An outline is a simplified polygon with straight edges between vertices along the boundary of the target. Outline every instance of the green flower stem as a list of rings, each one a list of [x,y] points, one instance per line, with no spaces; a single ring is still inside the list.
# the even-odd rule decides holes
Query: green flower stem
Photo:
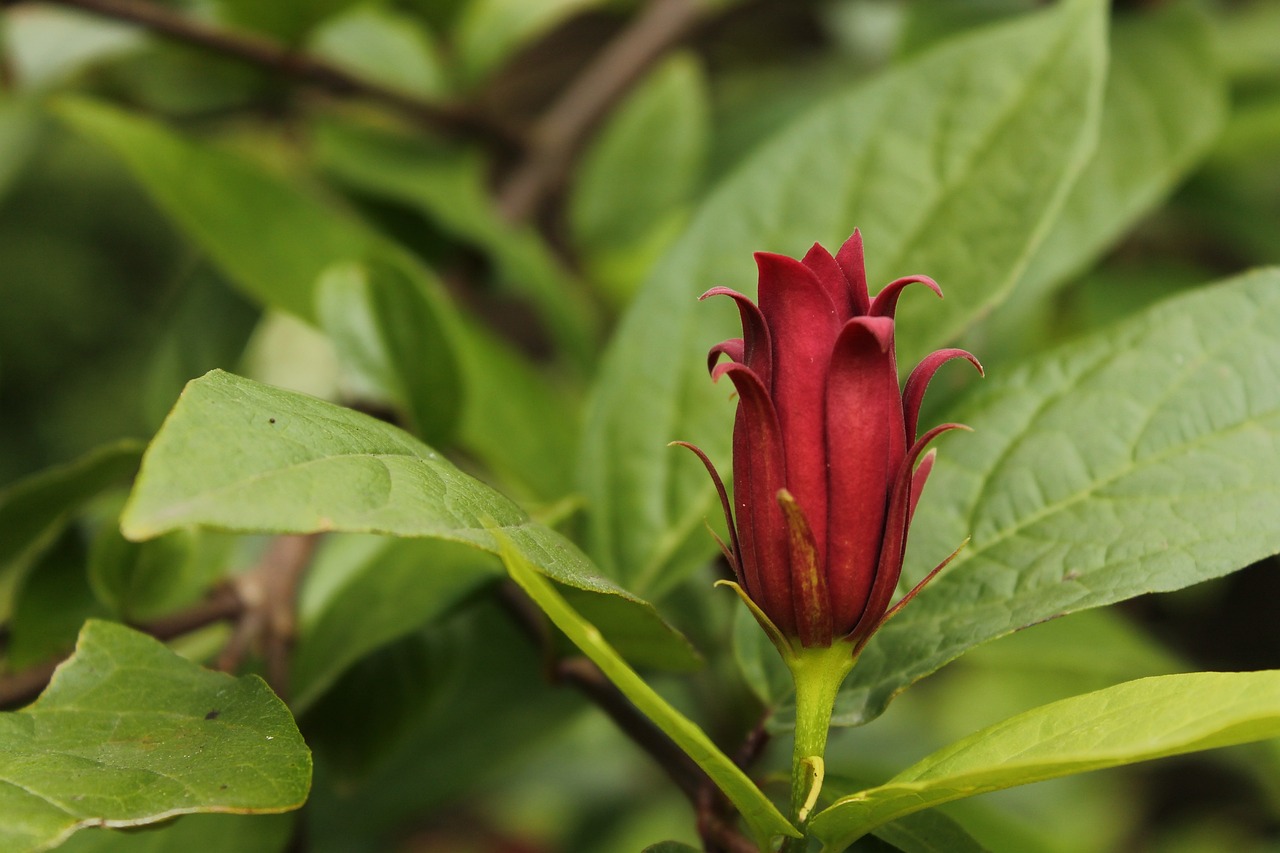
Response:
[[[803,831],[817,801],[825,771],[824,758],[831,717],[838,690],[855,663],[852,645],[837,640],[831,647],[789,648],[782,653],[794,680],[796,699],[795,735],[792,768],[792,785],[790,816],[795,826]]]

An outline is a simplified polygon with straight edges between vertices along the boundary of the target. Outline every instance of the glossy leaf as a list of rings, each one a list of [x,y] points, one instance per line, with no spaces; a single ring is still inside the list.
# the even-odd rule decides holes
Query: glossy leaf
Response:
[[[497,526],[534,565],[558,582],[594,593],[617,596],[630,603],[627,624],[617,626],[623,634],[634,632],[660,644],[675,661],[686,662],[691,652],[684,640],[666,626],[651,607],[598,575],[586,557],[555,531],[534,522],[509,499],[464,473],[433,450],[390,424],[301,394],[275,389],[218,370],[190,383],[149,448],[120,524],[128,538],[144,539],[190,525],[242,532],[309,533],[328,531],[375,533],[446,540],[496,554],[498,544],[486,527]]]
[[[953,417],[975,429],[943,447],[916,515],[905,574],[918,577],[968,535],[973,539],[951,566],[871,640],[847,683],[837,706],[837,722],[856,725],[877,716],[896,693],[979,643],[1063,614],[1112,603],[1148,592],[1174,590],[1231,572],[1280,550],[1280,529],[1273,523],[1280,509],[1280,382],[1280,270],[1250,274],[1162,304],[1121,326],[1044,356],[1012,374],[990,379]]]
[[[718,748],[696,724],[677,710],[635,673],[602,636],[600,629],[584,619],[529,563],[509,539],[495,529],[495,535],[501,536],[501,555],[510,575],[567,637],[594,662],[630,701],[706,772],[743,816],[761,846],[777,835],[799,837],[799,833],[735,763]]]
[[[879,786],[838,800],[811,820],[810,829],[830,850],[840,850],[857,837],[890,820],[957,799],[1022,784],[1136,762],[1280,736],[1280,671],[1248,673],[1191,673],[1138,680],[1037,708],[977,733],[931,755]]]
[[[705,348],[732,334],[733,307],[698,304],[697,294],[717,284],[750,290],[753,250],[802,255],[815,239],[835,248],[859,225],[865,235],[870,281],[881,284],[898,275],[936,274],[948,297],[942,302],[924,296],[905,299],[897,315],[901,364],[965,329],[1006,294],[1058,208],[1093,145],[1105,65],[1104,10],[1100,2],[1074,0],[1047,12],[961,38],[867,84],[823,103],[755,154],[708,200],[685,235],[656,269],[625,319],[600,370],[579,467],[590,510],[589,550],[607,573],[648,594],[661,592],[715,548],[684,550],[692,537],[706,537],[701,520],[716,512],[713,492],[697,461],[666,448],[670,439],[692,440],[725,464],[732,430],[728,390],[710,385],[705,372]]]
[[[183,814],[203,812],[284,812],[299,807],[310,785],[311,757],[286,707],[256,675],[239,679],[205,670],[181,658],[151,638],[116,624],[90,621],[83,630],[75,655],[60,667],[42,697],[24,710],[0,715],[0,772],[8,783],[0,800],[0,848],[17,853],[49,849],[84,826],[140,826]]]

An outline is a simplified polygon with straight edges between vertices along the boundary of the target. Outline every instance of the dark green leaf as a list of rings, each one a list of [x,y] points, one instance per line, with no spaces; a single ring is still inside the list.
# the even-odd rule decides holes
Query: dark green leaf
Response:
[[[282,812],[299,807],[310,785],[311,757],[286,707],[256,675],[239,679],[205,670],[178,657],[157,641],[119,625],[89,621],[82,632],[75,656],[61,666],[41,698],[22,711],[0,715],[0,772],[8,783],[0,797],[0,848],[17,853],[49,849],[84,826],[139,826],[182,814],[205,812]]]
[[[1166,302],[1119,327],[1047,355],[1010,375],[991,380],[954,417],[976,429],[944,446],[913,524],[906,575],[917,577],[969,535],[973,540],[947,571],[873,638],[844,688],[836,721],[855,725],[877,716],[895,694],[977,644],[1063,614],[1120,601],[1147,592],[1172,590],[1222,575],[1280,551],[1280,489],[1280,332],[1280,271],[1261,271]]]
[[[94,828],[78,832],[57,848],[60,853],[206,853],[280,853],[288,843],[295,818],[287,815],[188,815],[160,825],[126,830]]]

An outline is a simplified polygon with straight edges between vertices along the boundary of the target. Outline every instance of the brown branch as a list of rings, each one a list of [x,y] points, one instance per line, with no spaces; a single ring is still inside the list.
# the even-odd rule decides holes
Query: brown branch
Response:
[[[596,128],[612,107],[643,75],[648,69],[691,30],[702,10],[698,0],[651,0],[645,8],[578,76],[551,106],[534,127],[525,159],[510,174],[498,191],[497,208],[508,221],[517,222],[530,220],[548,195],[564,181],[574,160],[592,131]]]
[[[442,133],[479,139],[508,150],[520,148],[521,137],[509,126],[493,117],[480,114],[460,106],[431,103],[356,75],[342,67],[291,49],[267,37],[215,27],[145,0],[37,0],[44,3],[68,7],[137,25],[151,32],[230,57],[341,96],[358,96],[390,108]],[[0,0],[0,6],[11,7],[33,0]]]

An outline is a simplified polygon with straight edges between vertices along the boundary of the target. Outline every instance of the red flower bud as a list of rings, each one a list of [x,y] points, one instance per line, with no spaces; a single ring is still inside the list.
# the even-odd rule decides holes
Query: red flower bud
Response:
[[[900,390],[894,348],[894,311],[903,287],[919,282],[942,297],[940,286],[924,275],[893,280],[872,300],[867,292],[861,235],[856,230],[834,257],[816,243],[801,261],[774,254],[756,253],[759,276],[758,304],[729,288],[715,287],[702,296],[725,295],[737,301],[744,335],[711,347],[708,366],[714,379],[728,375],[739,395],[733,440],[734,499],[732,509],[718,474],[703,453],[691,447],[705,463],[721,496],[732,543],[724,549],[742,590],[786,638],[798,638],[803,647],[828,646],[837,638],[849,639],[858,651],[874,631],[921,587],[922,582],[890,610],[889,604],[900,576],[909,522],[932,464],[932,452],[915,466],[927,444],[940,433],[961,426],[947,423],[917,437],[918,413],[926,386],[942,363],[960,357],[982,370],[976,358],[961,349],[943,349],[922,360]]]

